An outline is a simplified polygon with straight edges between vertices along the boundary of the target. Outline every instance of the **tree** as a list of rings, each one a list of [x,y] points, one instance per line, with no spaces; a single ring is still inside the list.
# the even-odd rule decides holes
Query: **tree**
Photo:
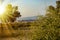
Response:
[[[18,10],[18,6],[13,6],[10,4],[9,3],[6,7],[6,12],[4,14],[5,18],[5,22],[14,22],[15,21],[17,17],[21,17],[21,15],[19,11]],[[4,17],[3,18],[4,20]],[[3,20],[2,19],[2,21],[3,21]]]
[[[2,21],[2,23],[0,25],[0,37],[13,36],[14,36],[18,35],[18,31],[15,31],[12,25],[13,24],[14,26],[14,21],[15,21],[17,17],[21,17],[20,12],[18,10],[18,6],[13,6],[10,4],[9,3],[6,7],[6,10],[1,19]]]

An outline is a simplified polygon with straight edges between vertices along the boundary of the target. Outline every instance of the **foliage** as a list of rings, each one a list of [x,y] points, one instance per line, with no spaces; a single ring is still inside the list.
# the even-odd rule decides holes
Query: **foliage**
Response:
[[[29,36],[31,40],[60,40],[60,1],[58,1],[56,2],[56,7],[54,7],[52,5],[48,7],[47,11],[46,11],[46,15],[45,16],[39,16],[36,21],[33,21],[33,22],[25,22],[25,23],[24,22],[19,22],[17,23],[17,22],[14,22],[16,18],[22,15],[19,15],[21,13],[18,11],[18,6],[14,6],[13,8],[11,4],[8,4],[6,8],[6,14],[5,15],[7,16],[7,19],[10,23],[7,26],[9,26],[9,29],[6,27],[5,28],[7,28],[9,30],[11,27],[14,31],[17,30],[17,32],[19,31],[20,35],[22,37],[22,36],[25,36],[25,39],[26,37],[28,38]],[[30,27],[31,29],[30,30],[24,30],[25,27]],[[4,27],[2,28],[3,32],[5,32],[4,34],[6,33],[7,34],[9,35],[8,33],[9,33],[9,31],[6,32],[6,31],[3,30]],[[1,26],[6,26],[5,24]],[[21,29],[21,26],[23,30],[20,30]],[[12,22],[13,22],[13,23]],[[8,33],[7,33],[8,32]],[[16,34],[17,34],[17,33]]]
[[[8,4],[5,9],[6,9],[2,17],[0,18],[2,22],[14,22],[15,21],[17,17],[21,17],[21,15],[19,11],[18,10],[18,6],[12,6],[12,4]]]
[[[15,29],[13,29],[14,26],[13,25],[15,25],[17,30],[16,22],[15,24],[13,24],[17,17],[21,17],[20,12],[18,11],[18,6],[12,6],[11,4],[9,4],[6,6],[6,9],[3,15],[2,15],[2,17],[0,17],[0,18],[2,22],[0,23],[0,37],[5,37],[5,36],[14,36],[20,33],[17,33],[18,31],[16,31]],[[13,24],[13,25],[12,25]]]
[[[58,4],[60,4],[60,1],[58,1],[59,3],[58,2],[56,7],[56,8],[52,6],[49,6],[48,10],[47,11],[45,16],[43,17],[39,17],[42,19],[39,19],[33,23],[35,26],[34,25],[35,28],[32,27],[33,29],[32,28],[33,32],[32,30],[33,34],[33,39],[31,40],[60,40],[60,12],[57,11],[60,11],[60,10],[57,10],[60,9],[60,7]],[[35,24],[36,22],[36,25]],[[58,8],[58,7],[59,7],[59,8]]]

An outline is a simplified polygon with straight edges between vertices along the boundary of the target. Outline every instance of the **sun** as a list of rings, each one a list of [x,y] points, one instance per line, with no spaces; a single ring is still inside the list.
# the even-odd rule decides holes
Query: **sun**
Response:
[[[5,6],[1,5],[0,6],[0,15],[4,15],[3,14],[5,10]]]

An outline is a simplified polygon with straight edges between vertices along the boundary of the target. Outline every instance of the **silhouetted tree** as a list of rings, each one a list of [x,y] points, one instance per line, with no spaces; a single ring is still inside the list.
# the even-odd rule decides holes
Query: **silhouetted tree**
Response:
[[[18,10],[18,6],[13,6],[13,8],[11,4],[8,4],[6,7],[6,13],[4,14],[8,17],[6,18],[8,23],[8,20],[10,22],[14,22],[15,21],[17,17],[21,17],[21,15],[19,11]]]

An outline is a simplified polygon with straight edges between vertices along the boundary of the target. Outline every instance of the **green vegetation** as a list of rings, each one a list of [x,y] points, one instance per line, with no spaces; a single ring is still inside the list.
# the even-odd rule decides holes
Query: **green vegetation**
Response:
[[[22,35],[25,36],[26,36],[26,35],[24,35],[23,34],[27,33],[27,34],[27,37],[28,37],[32,40],[60,40],[60,1],[57,1],[56,3],[56,7],[50,6],[48,8],[46,12],[46,15],[44,16],[39,16],[37,20],[33,22],[31,22],[29,28],[30,26],[30,31],[29,32],[23,32],[25,31],[24,29],[22,33],[22,31],[20,31],[21,35],[19,35],[22,36]],[[27,25],[28,25],[28,23],[24,23]],[[21,27],[23,26],[19,24]],[[25,25],[24,24],[24,26],[25,26]]]
[[[56,7],[50,6],[49,7],[47,10],[47,11],[45,16],[40,16],[40,18],[32,24],[34,24],[34,26],[32,26],[33,30],[32,28],[33,32],[32,30],[33,34],[33,39],[31,40],[60,40],[60,1],[58,1],[56,2],[57,6]],[[34,27],[35,27],[35,28],[34,29]]]
[[[39,16],[37,20],[32,22],[28,22],[24,23],[25,22],[21,22],[15,23],[17,22],[11,22],[10,26],[11,24],[10,28],[11,26],[15,32],[16,30],[18,34],[19,32],[19,36],[22,40],[22,37],[28,38],[32,40],[60,40],[60,1],[57,1],[56,3],[56,7],[53,7],[52,5],[48,7],[47,12],[46,10],[46,15],[44,16]],[[27,28],[31,28],[28,30],[23,29],[27,27]],[[24,30],[21,30],[22,29]],[[12,36],[13,36],[13,35],[12,34]]]

